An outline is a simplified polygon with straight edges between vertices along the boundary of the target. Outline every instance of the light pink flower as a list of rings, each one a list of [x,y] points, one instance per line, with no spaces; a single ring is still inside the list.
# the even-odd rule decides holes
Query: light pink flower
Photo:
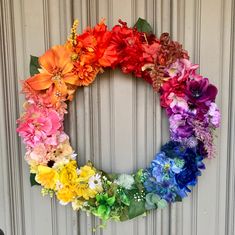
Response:
[[[213,126],[217,128],[218,127],[219,127],[221,120],[221,115],[219,110],[216,104],[217,103],[212,102],[210,105],[208,112],[206,116],[209,120],[209,121]]]
[[[166,69],[166,73],[167,73],[169,77],[173,78],[174,77],[178,77],[178,81],[183,80],[185,80],[190,77],[191,79],[200,80],[202,79],[202,76],[197,74],[196,75],[196,71],[199,66],[198,64],[193,64],[187,59],[178,59],[175,63],[171,64],[170,67]]]
[[[30,163],[31,162],[33,161],[34,162],[37,164],[39,164],[46,165],[48,161],[47,155],[47,151],[46,147],[43,143],[39,143],[39,144],[35,146],[32,150],[27,151],[25,157],[26,161]]]

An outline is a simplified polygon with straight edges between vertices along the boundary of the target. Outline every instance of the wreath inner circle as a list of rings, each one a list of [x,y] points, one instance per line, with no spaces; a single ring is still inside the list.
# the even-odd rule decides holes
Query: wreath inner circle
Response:
[[[100,218],[105,222],[110,219],[118,221],[124,221],[140,215],[144,215],[153,209],[164,208],[170,203],[180,201],[191,192],[190,187],[197,185],[197,180],[205,166],[203,158],[213,158],[215,151],[213,143],[215,129],[219,127],[221,116],[215,101],[217,89],[208,79],[197,73],[198,65],[190,62],[188,52],[182,48],[181,44],[171,39],[168,33],[163,33],[159,38],[154,35],[151,26],[140,17],[133,28],[128,27],[122,20],[109,31],[103,20],[94,27],[89,27],[81,34],[77,35],[78,20],[74,22],[70,36],[64,45],[53,46],[40,57],[31,56],[30,65],[30,77],[22,82],[23,92],[26,98],[24,105],[25,110],[17,122],[18,126],[17,130],[26,145],[26,151],[25,158],[30,167],[30,175],[31,185],[41,185],[43,195],[55,196],[62,205],[71,204],[74,210],[83,210]],[[144,169],[138,169],[134,174],[110,174],[96,168],[90,160],[83,166],[78,166],[75,153],[64,130],[64,118],[67,113],[67,102],[72,100],[78,86],[88,86],[95,80],[96,76],[108,68],[112,69],[119,68],[124,74],[131,74],[148,82],[160,96],[160,106],[165,109],[169,122],[170,140],[162,146],[148,167]]]

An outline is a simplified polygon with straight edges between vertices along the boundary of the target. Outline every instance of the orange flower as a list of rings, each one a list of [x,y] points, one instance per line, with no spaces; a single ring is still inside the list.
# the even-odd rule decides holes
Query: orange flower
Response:
[[[98,73],[103,71],[102,67],[111,67],[117,61],[117,56],[116,52],[112,47],[108,47],[112,34],[111,32],[107,30],[107,26],[105,24],[103,20],[93,28],[89,28],[85,30],[82,34],[76,37],[76,42],[72,44],[70,39],[67,43],[70,44],[74,53],[72,57],[74,62],[74,67],[73,71],[77,76],[77,86],[86,86],[93,82],[95,78]],[[73,34],[71,37],[75,35]]]
[[[77,84],[79,86],[87,86],[94,81],[94,80],[96,76],[100,70],[99,67],[92,65],[86,64],[82,66],[79,62],[75,62],[74,65],[74,73],[76,73],[78,77]]]
[[[25,81],[33,90],[39,91],[48,89],[52,87],[53,92],[51,92],[52,98],[53,103],[63,98],[67,99],[67,96],[71,94],[71,89],[69,92],[68,86],[77,86],[77,76],[72,72],[73,68],[73,63],[71,59],[71,53],[66,47],[62,46],[55,46],[47,51],[44,55],[39,58],[39,63],[41,68],[40,73],[35,75],[31,77]]]

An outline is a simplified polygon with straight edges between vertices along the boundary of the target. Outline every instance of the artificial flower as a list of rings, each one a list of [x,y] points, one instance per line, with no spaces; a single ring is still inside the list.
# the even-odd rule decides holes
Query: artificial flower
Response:
[[[84,205],[85,201],[77,198],[76,199],[72,201],[72,206],[73,210],[77,210],[81,209]]]
[[[32,149],[28,150],[25,155],[25,158],[30,165],[36,163],[34,164],[46,165],[49,160],[48,156],[47,155],[47,150],[46,146],[42,143],[38,143],[40,144],[35,145]]]
[[[88,182],[86,181],[79,180],[78,184],[76,186],[76,195],[79,197],[81,197],[85,199],[85,200],[89,200],[90,198],[94,198],[98,192],[97,191],[90,188]]]
[[[47,189],[55,189],[56,183],[59,179],[59,177],[58,172],[54,169],[46,166],[40,165],[39,165],[37,169],[37,173],[35,179],[37,182]]]
[[[120,174],[118,177],[118,179],[116,181],[117,184],[122,187],[128,190],[130,190],[132,187],[135,181],[133,177],[133,176],[126,174]]]
[[[25,82],[34,90],[38,91],[50,89],[48,88],[53,87],[53,93],[52,91],[53,96],[51,100],[53,103],[61,99],[71,95],[67,86],[72,85],[77,86],[77,76],[72,72],[73,68],[73,64],[71,58],[71,52],[64,46],[54,46],[46,52],[43,56],[39,57],[39,62],[41,69],[38,69],[40,73],[36,74],[32,77],[28,78]]]
[[[78,176],[77,173],[77,165],[76,161],[70,161],[69,163],[64,166],[61,170],[59,174],[60,178],[60,182],[64,185],[73,185],[77,183]]]
[[[102,185],[101,176],[100,174],[96,174],[90,177],[88,182],[89,186],[90,189],[95,190],[99,192],[103,191],[102,190]]]
[[[79,169],[79,179],[83,181],[88,181],[90,177],[94,176],[95,175],[95,171],[91,166],[87,165],[84,166]]]
[[[35,105],[28,105],[26,109],[26,113],[18,120],[19,125],[17,129],[17,131],[24,141],[28,146],[33,147],[38,144],[42,142],[48,137],[56,133],[61,127],[61,119],[59,115],[55,110],[37,106]]]
[[[96,194],[96,200],[98,205],[97,209],[92,213],[104,220],[106,220],[110,217],[111,209],[111,208],[114,204],[116,200],[115,196],[110,196],[106,193]]]
[[[184,59],[178,59],[173,63],[165,69],[165,71],[170,78],[177,77],[179,82],[181,80],[187,81],[190,76],[190,80],[191,79],[201,80],[202,77],[201,76],[196,74],[196,71],[199,66],[196,64],[192,64],[188,59]]]
[[[169,107],[170,106],[172,102],[174,102],[175,97],[182,98],[186,97],[185,96],[186,88],[186,83],[183,81],[178,81],[178,78],[176,77],[173,78],[163,83],[160,93],[161,93],[160,99],[161,101],[161,106],[165,108]]]
[[[221,120],[221,115],[219,110],[216,104],[217,103],[211,102],[209,107],[208,114],[207,112],[206,117],[211,125],[215,128],[219,127]]]
[[[72,49],[74,53],[73,56],[74,66],[73,71],[77,78],[77,86],[86,86],[93,82],[97,74],[102,71],[102,67],[110,67],[116,62],[117,58],[116,52],[112,46],[108,46],[111,39],[112,33],[107,30],[107,26],[105,24],[103,20],[93,28],[87,28],[83,33],[83,34],[76,37],[76,41],[73,46]]]
[[[56,195],[58,199],[59,201],[60,199],[61,204],[66,204],[72,201],[75,196],[75,193],[72,187],[71,189],[71,186],[68,186],[68,185],[63,187],[59,190],[58,191]]]
[[[206,78],[204,78],[198,81],[196,80],[191,80],[187,82],[186,91],[187,96],[191,105],[191,106],[201,108],[205,107],[206,103],[206,102],[211,101],[209,102],[214,102],[217,94],[217,89],[214,85],[210,84],[208,79]]]

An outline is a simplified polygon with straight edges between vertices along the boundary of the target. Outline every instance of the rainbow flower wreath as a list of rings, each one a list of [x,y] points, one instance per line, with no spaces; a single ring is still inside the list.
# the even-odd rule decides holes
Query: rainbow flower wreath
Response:
[[[27,152],[25,158],[30,166],[30,177],[32,185],[38,184],[42,186],[42,194],[56,197],[62,205],[71,203],[74,210],[83,210],[100,218],[105,222],[110,219],[121,221],[127,220],[143,214],[153,209],[166,207],[168,203],[180,201],[191,191],[189,187],[197,185],[197,177],[201,175],[201,170],[206,168],[203,162],[203,158],[213,158],[215,151],[213,143],[214,131],[220,124],[220,113],[215,101],[218,89],[205,78],[196,72],[199,66],[190,62],[188,54],[179,43],[171,40],[168,33],[164,33],[158,38],[153,34],[150,26],[144,19],[139,19],[133,29],[129,28],[126,23],[121,21],[109,31],[103,20],[93,28],[88,28],[80,35],[75,34],[79,22],[75,21],[69,38],[65,44],[53,47],[40,57],[31,56],[30,69],[31,76],[23,82],[23,92],[27,98],[24,104],[24,112],[18,121],[18,126],[17,130],[25,143]],[[165,108],[169,121],[170,141],[164,144],[146,169],[140,169],[132,174],[109,174],[96,168],[89,162],[83,166],[77,166],[76,155],[70,144],[68,135],[64,131],[63,121],[67,110],[67,102],[72,100],[76,90],[80,86],[87,86],[91,84],[99,73],[103,72],[105,68],[120,68],[123,73],[132,74],[136,77],[144,79],[160,94],[161,107]]]

